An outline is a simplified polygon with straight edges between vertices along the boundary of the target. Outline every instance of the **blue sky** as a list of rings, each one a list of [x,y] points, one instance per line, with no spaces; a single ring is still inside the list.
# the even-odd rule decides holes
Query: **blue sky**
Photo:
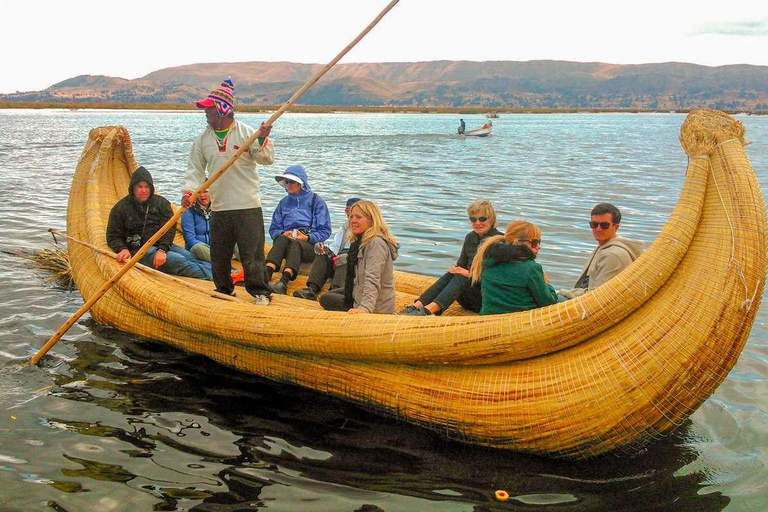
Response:
[[[58,2],[0,0],[3,22],[0,39],[3,56],[0,93],[43,89],[60,81],[80,74],[105,75],[133,79],[166,67],[205,62],[282,61],[325,64],[341,50],[388,4],[388,0],[294,0],[207,2],[188,0],[105,2],[74,0]],[[649,0],[634,3],[596,0],[543,2],[508,0],[402,0],[342,62],[404,62],[442,60],[503,60],[522,61],[544,59],[625,64],[678,61],[713,66],[729,64],[768,65],[768,0],[695,1]]]

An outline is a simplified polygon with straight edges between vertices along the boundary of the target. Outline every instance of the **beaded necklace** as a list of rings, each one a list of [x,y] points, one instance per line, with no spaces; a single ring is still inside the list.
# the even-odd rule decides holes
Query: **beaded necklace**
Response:
[[[228,137],[230,130],[234,123],[232,123],[226,128],[220,130],[214,129],[214,133],[215,133],[217,145],[220,152],[226,151]]]

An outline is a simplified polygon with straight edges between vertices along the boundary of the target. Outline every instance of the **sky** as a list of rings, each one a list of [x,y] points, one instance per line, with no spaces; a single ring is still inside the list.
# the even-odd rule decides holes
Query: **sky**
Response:
[[[388,5],[390,0],[295,0],[206,2],[195,0],[133,0],[129,2],[0,0],[0,93],[41,90],[63,80],[84,74],[135,79],[162,68],[206,62],[285,61],[304,63],[328,63]],[[409,62],[443,60],[506,61],[553,60],[626,64],[686,62],[710,66],[733,64],[768,65],[768,0],[646,0],[639,2],[591,0],[522,0],[401,0],[341,62]]]

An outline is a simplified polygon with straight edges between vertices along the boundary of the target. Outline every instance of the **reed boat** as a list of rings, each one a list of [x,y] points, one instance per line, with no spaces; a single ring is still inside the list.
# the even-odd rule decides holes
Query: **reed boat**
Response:
[[[234,369],[284,383],[293,384],[352,401],[368,409],[424,427],[456,441],[553,457],[582,459],[609,452],[630,453],[682,425],[715,390],[735,364],[749,334],[763,295],[767,265],[765,203],[744,149],[746,136],[742,124],[724,113],[704,110],[692,112],[682,125],[680,139],[689,159],[679,200],[655,242],[630,267],[603,286],[574,300],[530,311],[492,316],[470,315],[455,306],[438,317],[359,315],[323,311],[316,302],[275,295],[270,306],[258,306],[243,291],[235,297],[216,296],[211,282],[181,279],[132,267],[90,311],[95,321],[208,357]],[[75,173],[68,202],[67,235],[91,245],[69,242],[72,271],[82,296],[86,300],[120,269],[105,243],[105,230],[111,206],[126,193],[132,170],[138,168],[128,131],[122,127],[102,127],[91,130]],[[399,271],[396,276],[398,304],[409,303],[435,279]],[[300,278],[292,286],[304,286]]]

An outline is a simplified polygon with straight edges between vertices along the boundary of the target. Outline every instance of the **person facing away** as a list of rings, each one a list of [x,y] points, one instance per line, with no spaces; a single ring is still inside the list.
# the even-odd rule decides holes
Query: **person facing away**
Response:
[[[159,195],[155,194],[152,176],[144,167],[139,167],[132,173],[127,196],[119,200],[111,209],[106,232],[107,245],[117,254],[117,261],[123,263],[127,261],[154,235],[174,216],[169,201]],[[197,260],[189,251],[173,244],[176,228],[174,224],[155,243],[138,262],[169,274],[211,280],[211,264]]]
[[[348,254],[346,272],[346,282],[344,287],[331,290],[320,297],[320,304],[325,310],[344,311],[351,313],[374,313],[393,314],[395,307],[394,261],[397,257],[399,245],[396,239],[390,232],[377,205],[371,201],[361,200],[353,205],[350,212],[348,241],[351,243]]]
[[[421,295],[413,304],[407,307],[398,314],[415,316],[438,315],[443,313],[454,301],[458,301],[465,309],[476,312],[481,310],[482,297],[479,284],[472,286],[469,278],[470,274],[469,270],[481,243],[491,236],[503,235],[497,228],[497,220],[495,210],[490,200],[476,200],[466,208],[472,230],[465,237],[460,254],[455,266],[451,268]]]
[[[561,300],[575,298],[604,284],[627,267],[643,252],[644,242],[625,238],[617,235],[621,220],[621,214],[618,208],[608,203],[599,203],[591,210],[591,219],[589,223],[593,237],[597,242],[597,246],[586,263],[573,289],[564,289],[558,290]]]
[[[458,130],[458,134],[464,134],[465,132],[465,121],[462,119],[460,119],[460,124]]]
[[[281,199],[273,213],[269,231],[274,243],[266,257],[266,270],[268,282],[285,259],[285,264],[280,281],[271,287],[273,293],[286,294],[288,282],[296,278],[301,263],[311,263],[315,257],[314,244],[326,240],[331,234],[331,224],[329,211],[325,200],[311,189],[304,166],[294,165],[287,168],[282,174],[275,176],[275,180],[286,190],[287,195]]]
[[[548,279],[540,264],[534,261],[541,247],[541,230],[535,225],[522,219],[509,223],[503,236],[496,236],[488,238],[479,249],[471,268],[471,277],[473,282],[481,282],[482,300],[480,315],[497,314],[528,310],[557,303],[557,294],[553,287],[548,284]]]
[[[188,209],[184,213],[181,218],[181,225],[183,237],[185,241],[185,248],[193,254],[199,260],[210,262],[210,197],[208,191],[204,191],[198,197],[197,201]]]
[[[270,165],[274,162],[274,146],[270,138],[271,126],[261,122],[257,141],[248,148],[210,188],[211,207],[212,211],[210,227],[210,249],[214,283],[218,293],[234,294],[234,286],[230,273],[233,254],[236,245],[244,271],[245,288],[249,294],[255,297],[257,304],[265,305],[269,303],[271,293],[264,271],[264,244],[265,236],[257,164]],[[195,106],[205,110],[207,127],[195,140],[190,151],[187,170],[183,185],[182,206],[189,207],[189,197],[197,189],[237,151],[256,130],[235,119],[235,87],[231,79],[227,79],[204,99],[197,102]]]
[[[319,293],[328,279],[332,279],[331,289],[344,287],[346,275],[347,249],[347,237],[351,207],[361,199],[353,196],[346,201],[345,211],[346,222],[340,226],[333,236],[332,242],[326,246],[322,241],[315,244],[315,258],[311,265],[306,287],[293,293],[294,297],[310,300],[316,300]]]

